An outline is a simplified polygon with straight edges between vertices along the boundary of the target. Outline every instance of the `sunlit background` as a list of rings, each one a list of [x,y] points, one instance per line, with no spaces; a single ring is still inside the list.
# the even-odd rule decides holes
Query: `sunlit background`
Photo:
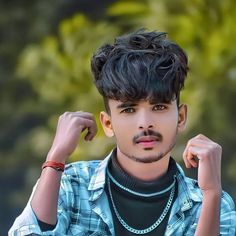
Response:
[[[223,188],[236,200],[236,98],[236,0],[194,0],[186,2],[185,0],[112,0],[93,1],[89,0],[58,0],[19,1],[9,0],[0,2],[0,235],[6,235],[16,216],[20,214],[28,199],[32,188],[40,173],[41,165],[52,142],[58,116],[65,111],[85,110],[94,113],[97,119],[99,112],[103,107],[102,100],[92,83],[92,78],[90,70],[90,58],[95,50],[105,42],[112,42],[114,37],[143,27],[153,30],[166,31],[171,39],[175,41],[183,47],[189,56],[190,66],[190,71],[181,100],[189,105],[189,113],[187,129],[180,137],[173,155],[181,164],[182,153],[187,140],[198,133],[202,133],[208,136],[223,146],[222,172]],[[106,139],[99,125],[99,132],[95,140],[88,144],[81,141],[79,147],[72,156],[70,161],[94,159],[101,159],[112,148],[113,140]],[[196,171],[187,174],[196,178]]]

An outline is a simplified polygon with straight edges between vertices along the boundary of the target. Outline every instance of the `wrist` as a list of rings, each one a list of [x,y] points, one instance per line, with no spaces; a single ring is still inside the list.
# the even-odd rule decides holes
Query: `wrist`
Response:
[[[51,161],[63,163],[65,164],[66,160],[67,160],[68,156],[63,153],[63,152],[58,149],[52,149],[48,152],[47,156],[46,161]]]
[[[205,190],[203,192],[203,197],[206,198],[213,199],[217,199],[221,198],[222,190],[221,188],[217,189]]]
[[[65,164],[60,162],[51,161],[47,161],[45,162],[44,162],[42,166],[42,170],[45,168],[49,167],[54,169],[54,170],[63,172],[65,168]]]

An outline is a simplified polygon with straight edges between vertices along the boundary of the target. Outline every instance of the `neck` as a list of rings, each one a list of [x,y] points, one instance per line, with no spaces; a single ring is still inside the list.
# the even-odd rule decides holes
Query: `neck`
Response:
[[[147,163],[137,162],[124,155],[117,147],[117,160],[122,169],[127,173],[132,176],[140,180],[145,181],[150,181],[155,180],[161,177],[167,172],[169,164],[170,157],[170,153],[169,153],[159,160],[155,162],[151,163]]]

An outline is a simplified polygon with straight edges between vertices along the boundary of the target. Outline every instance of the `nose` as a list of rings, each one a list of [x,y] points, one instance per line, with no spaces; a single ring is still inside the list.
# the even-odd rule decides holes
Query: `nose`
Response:
[[[154,128],[154,121],[151,116],[150,114],[146,113],[142,113],[141,115],[140,113],[139,119],[139,123],[138,125],[139,129],[144,130],[142,129],[146,130],[144,129],[150,129]]]
[[[139,126],[139,129],[151,129],[155,126],[151,125],[145,126],[143,125],[144,126]]]

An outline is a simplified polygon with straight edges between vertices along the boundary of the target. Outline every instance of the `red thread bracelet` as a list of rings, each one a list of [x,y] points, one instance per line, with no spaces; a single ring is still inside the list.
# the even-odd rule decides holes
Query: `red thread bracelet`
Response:
[[[63,163],[51,161],[47,161],[43,163],[42,168],[43,169],[47,167],[50,167],[58,171],[62,171],[63,172],[65,168],[65,164]]]

